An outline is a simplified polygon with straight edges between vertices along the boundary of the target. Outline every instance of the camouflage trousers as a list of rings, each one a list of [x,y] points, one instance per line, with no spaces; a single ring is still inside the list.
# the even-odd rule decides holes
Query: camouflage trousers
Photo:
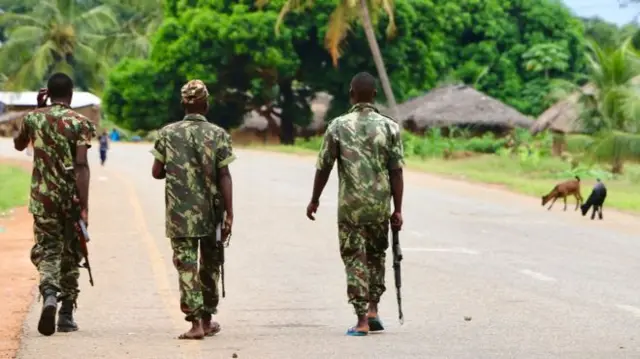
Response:
[[[60,300],[68,299],[73,301],[77,299],[79,291],[78,284],[81,255],[80,245],[72,222],[64,217],[54,217],[34,216],[34,228],[35,244],[31,250],[30,257],[31,261],[38,270],[40,277],[39,289],[42,294],[48,290],[57,292]]]
[[[379,302],[382,295],[385,291],[385,265],[386,251],[389,245],[388,233],[390,225],[386,222],[380,223],[358,225],[343,223],[338,223],[340,253],[345,266],[347,281],[347,292],[349,301],[354,307],[356,315],[363,315],[367,313],[369,302]]]
[[[173,251],[173,263],[178,272],[180,296],[180,305],[182,312],[186,315],[185,320],[190,321],[202,319],[210,319],[212,315],[217,314],[217,308],[219,301],[218,281],[220,277],[220,262],[215,237],[194,237],[190,238],[172,238],[171,243]],[[198,259],[198,249],[201,255]]]

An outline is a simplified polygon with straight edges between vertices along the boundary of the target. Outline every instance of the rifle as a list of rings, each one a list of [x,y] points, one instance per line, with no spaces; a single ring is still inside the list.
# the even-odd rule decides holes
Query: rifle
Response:
[[[395,278],[395,282],[399,315],[399,319],[401,326],[404,322],[401,301],[401,262],[403,258],[399,241],[399,231],[392,228],[392,243],[393,263],[393,267]]]
[[[226,294],[225,290],[224,273],[224,267],[225,257],[224,252],[227,245],[222,237],[222,223],[217,224],[216,231],[216,241],[218,252],[219,258],[220,272],[220,276],[222,292],[222,297],[224,298]]]
[[[80,229],[79,233],[78,238],[80,242],[80,248],[84,259],[84,263],[79,266],[85,268],[88,270],[90,286],[94,286],[94,282],[93,280],[91,268],[88,255],[88,251],[87,244],[90,240],[90,238],[87,230],[86,225],[82,219],[78,219],[78,225]]]

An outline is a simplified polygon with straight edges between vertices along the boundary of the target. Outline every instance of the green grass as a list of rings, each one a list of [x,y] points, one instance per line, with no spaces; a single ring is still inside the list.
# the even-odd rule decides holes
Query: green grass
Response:
[[[588,166],[582,165],[572,170],[570,164],[556,157],[542,157],[537,162],[521,161],[518,155],[513,156],[491,155],[481,155],[465,159],[449,160],[431,157],[422,159],[418,157],[410,157],[407,161],[408,168],[444,176],[476,182],[501,185],[512,191],[537,197],[547,193],[560,181],[573,178],[577,174],[583,182],[582,196],[586,199],[596,178],[601,178],[607,186],[608,190],[607,205],[616,209],[633,212],[640,212],[640,164],[626,164],[625,169],[625,174],[621,176],[615,176],[598,166]],[[302,147],[296,146],[254,146],[249,148],[302,155],[315,155],[317,151],[309,148],[313,146]]]
[[[8,209],[23,205],[25,205],[28,201],[30,182],[30,175],[23,169],[17,166],[5,165],[0,164],[0,183],[2,183],[2,191],[0,191],[0,211],[4,211]]]

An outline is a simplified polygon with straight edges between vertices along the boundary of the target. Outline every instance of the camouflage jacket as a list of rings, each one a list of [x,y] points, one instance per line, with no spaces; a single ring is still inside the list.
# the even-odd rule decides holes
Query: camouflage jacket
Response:
[[[76,188],[74,167],[76,147],[81,146],[91,147],[91,141],[95,134],[95,126],[84,116],[61,104],[54,104],[49,107],[42,108],[29,112],[22,121],[18,136],[29,139],[33,144],[33,165],[29,211],[35,216],[56,216],[69,214]]]
[[[164,163],[166,172],[165,187],[166,221],[166,236],[170,238],[189,237],[200,237],[214,234],[216,225],[220,220],[221,213],[216,213],[215,197],[219,196],[218,181],[218,169],[227,166],[236,159],[232,149],[232,143],[231,138],[227,132],[214,124],[208,122],[204,115],[186,115],[182,121],[170,124],[160,130],[157,139],[151,152],[158,161]]]
[[[338,159],[339,184],[338,221],[355,224],[378,223],[388,221],[391,210],[391,192],[389,176],[389,170],[404,167],[403,150],[399,126],[391,119],[383,115],[371,104],[355,104],[348,113],[332,120],[326,131],[316,166],[319,170],[331,168]]]

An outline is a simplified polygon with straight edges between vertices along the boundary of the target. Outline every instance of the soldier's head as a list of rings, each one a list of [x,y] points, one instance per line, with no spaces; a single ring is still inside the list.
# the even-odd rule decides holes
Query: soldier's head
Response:
[[[350,100],[352,104],[361,103],[373,103],[377,93],[376,86],[376,79],[372,75],[367,72],[360,72],[352,78],[349,94],[350,96]]]
[[[204,114],[208,113],[209,105],[208,101],[209,95],[206,85],[200,80],[191,80],[184,85],[181,90],[181,101],[186,113],[189,114]]]
[[[69,76],[63,73],[54,73],[49,79],[47,83],[47,87],[48,95],[52,103],[55,102],[70,105],[72,99],[74,86],[73,81]]]

